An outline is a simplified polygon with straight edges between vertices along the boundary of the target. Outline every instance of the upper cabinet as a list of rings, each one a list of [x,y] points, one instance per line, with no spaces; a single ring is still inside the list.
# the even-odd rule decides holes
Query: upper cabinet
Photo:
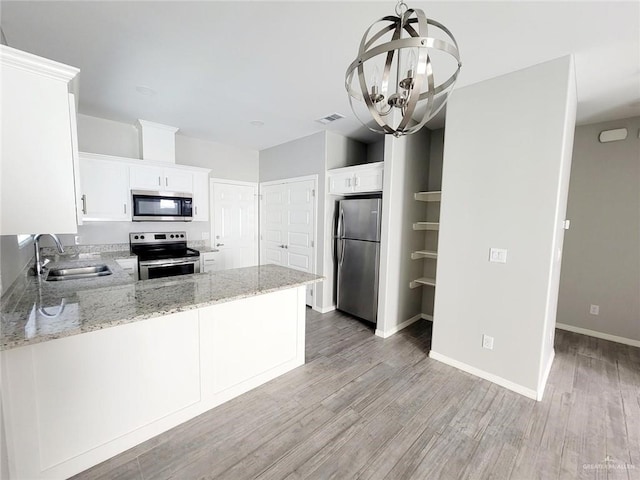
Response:
[[[328,170],[328,185],[330,194],[343,195],[376,192],[382,192],[384,163],[381,162],[365,164]]]
[[[76,200],[76,187],[74,177],[74,154],[77,150],[75,126],[75,105],[70,102],[69,87],[71,81],[80,73],[78,69],[8,47],[0,44],[1,106],[1,131],[0,164],[1,208],[0,235],[44,233],[77,233]]]
[[[172,166],[158,162],[121,157],[110,156],[83,152],[80,156],[80,183],[81,195],[79,205],[82,221],[131,221],[131,190],[169,191],[193,194],[193,221],[209,221],[208,169],[181,165]]]
[[[130,183],[131,189],[137,189],[191,193],[193,192],[193,180],[192,173],[180,168],[139,165],[131,165]]]
[[[129,183],[129,165],[124,162],[98,159],[86,154],[80,154],[80,180],[82,192],[80,206],[83,221],[131,221],[131,199]]]
[[[207,172],[194,172],[193,177],[193,221],[209,221],[209,176]]]

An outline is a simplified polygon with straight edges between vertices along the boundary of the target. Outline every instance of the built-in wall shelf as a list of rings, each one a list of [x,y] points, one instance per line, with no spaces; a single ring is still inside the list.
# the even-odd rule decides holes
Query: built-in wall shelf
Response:
[[[439,223],[437,222],[417,222],[413,224],[413,230],[428,230],[435,231],[439,230]]]
[[[430,191],[428,192],[418,192],[414,194],[414,199],[419,201],[430,202],[439,202],[441,199],[441,191]]]
[[[411,259],[415,260],[420,259],[428,258],[432,259],[436,259],[437,257],[437,252],[435,251],[421,250],[420,251],[416,251],[411,253]]]
[[[417,288],[424,285],[431,286],[435,286],[436,282],[435,278],[422,277],[417,279],[410,282],[410,288],[412,289]]]

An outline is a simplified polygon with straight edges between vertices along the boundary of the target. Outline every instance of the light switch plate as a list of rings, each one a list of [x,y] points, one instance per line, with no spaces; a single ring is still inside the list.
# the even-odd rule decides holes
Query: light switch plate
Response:
[[[590,314],[593,315],[599,315],[599,305],[595,305],[591,304],[590,307]]]
[[[507,263],[507,250],[505,249],[493,248],[490,249],[489,261],[493,263]]]
[[[483,335],[482,340],[482,344],[483,348],[491,350],[493,350],[494,338],[490,336],[487,335]]]

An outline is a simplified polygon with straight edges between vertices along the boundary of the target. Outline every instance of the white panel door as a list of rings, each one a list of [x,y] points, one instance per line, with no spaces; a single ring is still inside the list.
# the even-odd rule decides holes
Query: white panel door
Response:
[[[275,264],[315,274],[315,248],[314,244],[315,226],[315,180],[303,180],[261,186],[261,264]],[[307,305],[313,305],[313,285],[307,289]]]
[[[216,269],[220,270],[258,265],[257,219],[257,185],[252,185],[212,182],[212,246],[220,251],[216,259]]]

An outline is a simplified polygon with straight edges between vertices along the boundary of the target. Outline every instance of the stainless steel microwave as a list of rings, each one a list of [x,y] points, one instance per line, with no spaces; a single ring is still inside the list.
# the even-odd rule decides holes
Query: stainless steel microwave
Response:
[[[132,190],[132,221],[192,221],[192,195],[189,193]]]

